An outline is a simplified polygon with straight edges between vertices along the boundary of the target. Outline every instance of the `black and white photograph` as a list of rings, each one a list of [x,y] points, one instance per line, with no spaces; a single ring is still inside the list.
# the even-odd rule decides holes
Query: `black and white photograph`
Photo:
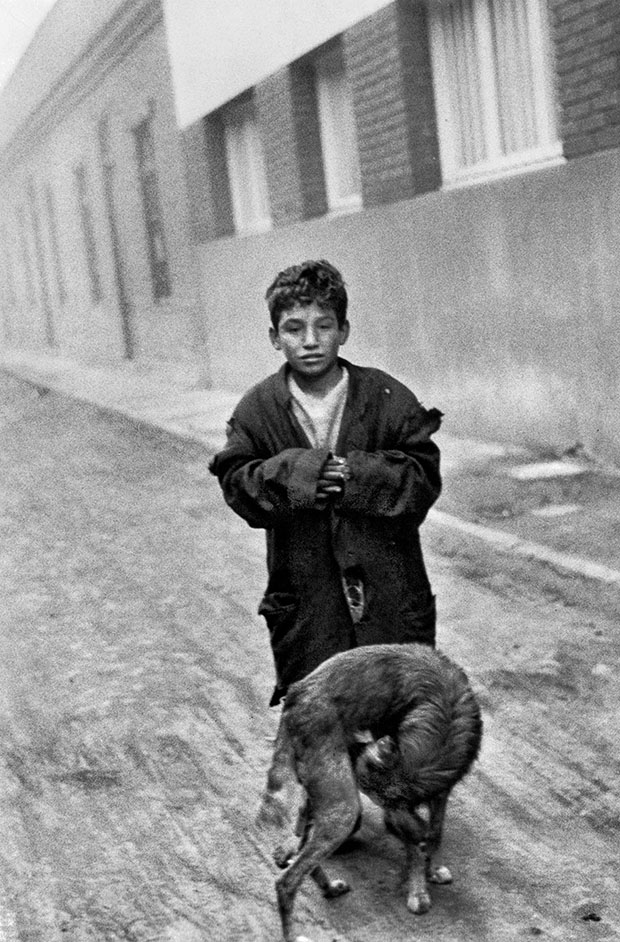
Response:
[[[620,937],[620,4],[617,0],[0,0],[0,942],[612,942]]]

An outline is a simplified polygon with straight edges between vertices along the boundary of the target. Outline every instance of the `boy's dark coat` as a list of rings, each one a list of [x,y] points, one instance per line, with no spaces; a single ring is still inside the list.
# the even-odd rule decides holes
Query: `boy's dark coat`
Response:
[[[349,372],[349,390],[336,452],[346,457],[352,476],[330,511],[316,509],[316,487],[320,469],[329,455],[328,449],[313,449],[292,412],[285,366],[244,395],[230,422],[226,447],[212,460],[211,471],[218,476],[227,504],[252,526],[267,529],[268,585],[259,609],[268,622],[278,681],[272,702],[276,704],[291,683],[300,679],[333,654],[362,644],[415,642],[434,644],[435,606],[421,552],[418,528],[440,493],[439,450],[429,437],[439,427],[441,416],[437,409],[426,410],[406,387],[381,370],[353,365],[342,359]],[[341,575],[349,569],[362,576],[367,604],[362,620],[353,626],[342,588]]]

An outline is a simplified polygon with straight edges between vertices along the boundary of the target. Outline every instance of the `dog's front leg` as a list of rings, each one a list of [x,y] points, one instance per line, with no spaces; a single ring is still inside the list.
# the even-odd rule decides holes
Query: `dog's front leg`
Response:
[[[444,820],[448,798],[448,794],[442,794],[429,801],[430,818],[429,823],[429,832],[427,842],[427,880],[432,883],[443,885],[452,883],[452,874],[448,867],[434,863],[434,858],[440,847],[442,838]]]
[[[431,906],[431,901],[426,882],[429,859],[425,842],[417,843],[406,843],[408,883],[407,888],[407,907],[417,915],[427,912]]]

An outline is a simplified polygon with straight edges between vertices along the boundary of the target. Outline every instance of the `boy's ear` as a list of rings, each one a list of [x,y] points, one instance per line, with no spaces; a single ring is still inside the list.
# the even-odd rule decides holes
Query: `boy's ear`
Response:
[[[275,349],[279,351],[282,349],[278,332],[272,325],[269,329],[269,337],[272,344]]]
[[[340,344],[341,346],[345,344],[349,336],[350,330],[350,322],[347,320],[345,320],[341,329],[340,330]]]

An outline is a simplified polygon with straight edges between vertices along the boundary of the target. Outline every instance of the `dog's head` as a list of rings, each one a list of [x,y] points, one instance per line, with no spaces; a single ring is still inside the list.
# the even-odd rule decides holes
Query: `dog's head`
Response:
[[[418,795],[412,788],[412,783],[404,773],[401,754],[397,741],[392,737],[387,735],[375,740],[370,733],[366,736],[360,734],[355,738],[361,749],[355,761],[356,775],[360,789],[385,811],[386,825],[391,832],[407,843],[421,844],[427,839],[431,812],[424,795]]]
[[[361,736],[357,736],[357,741],[360,745],[355,761],[355,768],[356,776],[360,789],[381,807],[391,803],[395,799],[394,789],[399,787],[401,777],[398,773],[398,767],[400,763],[400,753],[396,740],[392,737],[387,735],[375,740],[369,733],[367,739],[362,740]]]

